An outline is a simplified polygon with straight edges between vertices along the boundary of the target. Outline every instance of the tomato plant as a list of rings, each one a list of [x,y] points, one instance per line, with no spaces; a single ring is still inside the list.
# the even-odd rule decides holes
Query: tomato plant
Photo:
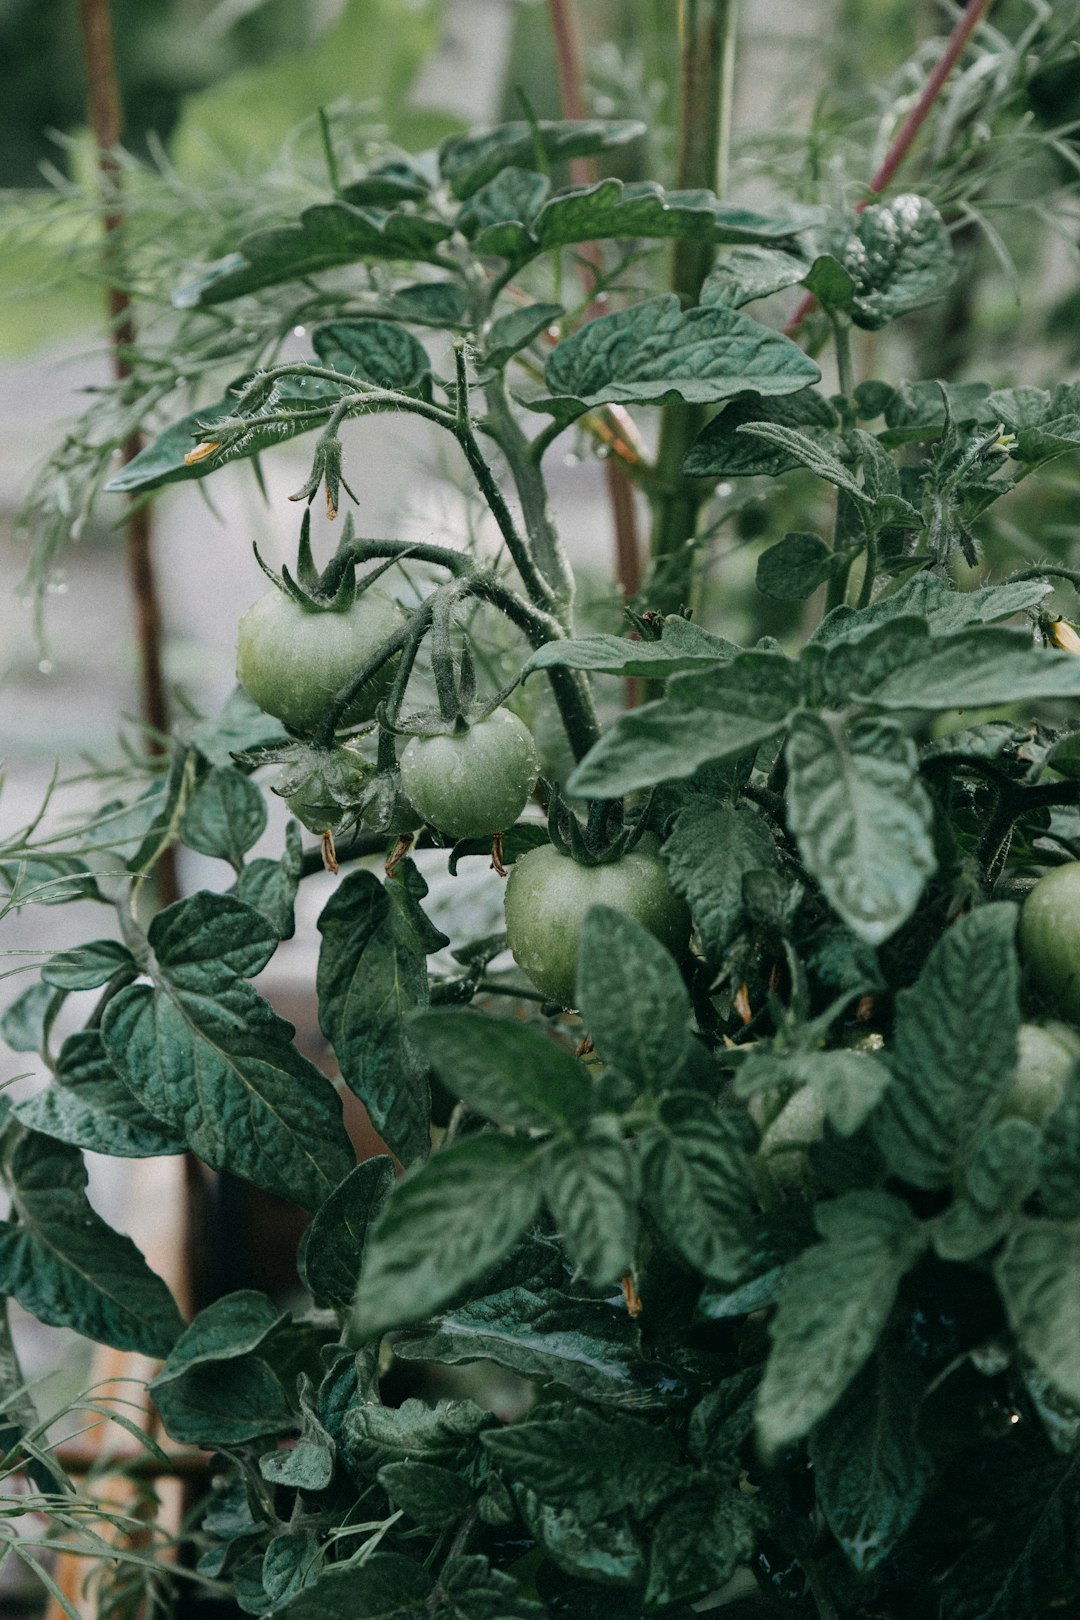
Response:
[[[1075,67],[1076,6],[969,37],[977,5],[957,19],[955,100],[925,39],[864,144],[830,108],[766,195],[717,196],[711,142],[683,141],[671,186],[638,179],[644,129],[634,119],[514,120],[409,157],[321,117],[328,173],[299,187],[304,206],[266,229],[266,199],[180,289],[129,269],[174,323],[164,353],[153,327],[37,484],[45,575],[81,501],[102,484],[138,500],[312,435],[297,554],[239,626],[238,690],[219,714],[184,715],[160,753],[101,770],[101,806],[81,825],[45,814],[0,843],[10,905],[79,899],[69,946],[47,956],[2,1022],[17,1074],[38,1062],[37,1089],[5,1095],[0,1120],[0,1290],[35,1316],[161,1362],[149,1395],[201,1491],[190,1544],[160,1574],[252,1614],[488,1620],[677,1620],[701,1612],[816,1620],[1035,1620],[1078,1610],[1080,1087],[1072,1078],[1080,1034],[1080,663],[1046,598],[1080,588],[1068,517],[1080,444],[1080,383],[1055,374],[1048,316],[1012,387],[1004,343],[955,363],[941,342],[1003,296],[971,240],[980,220],[1032,260],[1007,211],[1036,186],[1039,106]],[[289,1202],[311,1219],[281,1290],[199,1294],[186,1321],[161,1278],[87,1200],[84,1154],[181,1155]],[[484,515],[436,542],[328,527],[362,483],[370,417],[392,409],[426,423]],[[607,461],[623,540],[620,588],[571,567],[549,473],[595,452]],[[688,127],[717,136],[724,53],[712,3],[682,7]],[[315,1066],[262,992],[280,943],[292,935],[333,1078]],[[4,1447],[36,1483],[47,1461],[0,1314]],[[154,907],[164,854],[196,850],[206,886]],[[1069,123],[1046,134],[1046,183],[1065,218]],[[851,168],[892,118],[897,139],[876,178]],[[650,507],[649,565],[635,571],[627,524]],[[198,391],[188,416],[166,419],[184,378]],[[341,1101],[367,1116],[360,1162]],[[315,838],[266,816],[282,797]],[[253,1257],[219,1225],[241,1283]],[[113,466],[139,415],[146,447]],[[531,731],[545,738],[542,803]],[[511,875],[487,867],[494,834]]]
[[[591,906],[604,905],[637,921],[681,960],[689,940],[690,916],[685,903],[672,890],[666,869],[658,856],[634,849],[614,860],[587,866],[549,846],[531,850],[515,863],[507,883],[505,901],[507,940],[515,959],[542,994],[563,1006],[574,1005],[582,924]]]
[[[511,711],[500,706],[487,715],[450,732],[412,736],[400,754],[399,767],[403,790],[424,821],[450,839],[490,837],[511,827],[523,811],[536,782],[538,767],[536,750],[529,728]]]

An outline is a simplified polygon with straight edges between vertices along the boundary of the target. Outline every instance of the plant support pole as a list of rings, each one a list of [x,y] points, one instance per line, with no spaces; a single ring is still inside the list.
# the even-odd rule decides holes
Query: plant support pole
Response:
[[[120,174],[115,155],[122,131],[122,113],[108,0],[78,0],[87,83],[88,111],[97,151],[103,202],[104,257],[107,276],[107,305],[115,376],[121,381],[130,374],[125,352],[135,344],[135,328],[130,299],[120,283],[120,231],[124,222],[120,201]],[[157,739],[169,731],[169,713],[161,662],[162,621],[153,565],[150,508],[145,504],[134,506],[127,517],[127,569],[134,601],[140,672],[140,714],[152,731],[147,745],[151,752],[161,752],[163,744]],[[170,848],[159,859],[156,877],[161,902],[168,905],[179,896],[174,855]],[[122,463],[129,463],[142,449],[142,436],[134,430],[122,445]]]
[[[732,110],[736,0],[679,0],[680,114],[676,187],[725,191]],[[653,584],[649,606],[671,613],[691,604],[693,572],[692,540],[704,494],[701,482],[684,479],[681,470],[685,455],[704,423],[703,408],[676,401],[663,408],[657,466],[661,487],[653,502],[652,556]],[[671,285],[685,308],[695,305],[715,255],[712,243],[679,239],[675,244]]]

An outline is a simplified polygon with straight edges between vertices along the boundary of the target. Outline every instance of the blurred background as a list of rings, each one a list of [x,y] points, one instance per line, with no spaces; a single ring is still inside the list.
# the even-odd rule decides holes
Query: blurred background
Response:
[[[138,321],[164,321],[154,288],[235,244],[234,221],[278,222],[326,192],[316,112],[323,107],[354,151],[420,150],[474,124],[521,116],[520,88],[540,118],[562,116],[548,0],[113,0],[111,8],[125,118],[121,160],[137,245],[151,271]],[[33,817],[58,773],[54,813],[74,812],[98,793],[84,762],[117,757],[118,716],[138,714],[137,650],[119,501],[103,499],[45,578],[43,599],[26,583],[34,538],[24,512],[46,458],[110,373],[85,73],[76,0],[0,0],[0,193],[0,758],[4,763],[0,840]],[[1080,77],[1074,6],[1000,0],[900,178],[943,208],[963,263],[952,297],[880,334],[857,334],[856,375],[1045,384],[1072,378],[1080,358],[1080,291],[1075,194]],[[854,202],[917,94],[960,7],[940,0],[740,0],[730,194],[760,207],[778,195],[839,205]],[[187,708],[215,713],[232,689],[235,621],[262,588],[251,541],[274,566],[294,554],[299,511],[284,498],[305,480],[311,449],[302,439],[264,457],[265,499],[245,462],[223,468],[209,484],[170,487],[152,505],[167,685]],[[591,0],[578,4],[586,110],[595,115],[644,117],[651,127],[623,174],[673,182],[678,64],[675,0]],[[752,587],[758,554],[788,529],[815,527],[822,487],[794,476],[779,490],[721,486],[711,513],[700,610],[709,626],[743,642],[769,631],[794,637],[820,604],[765,605]],[[363,452],[359,533],[434,540],[487,532],[458,467],[412,418],[379,417],[350,427],[352,456]],[[601,464],[586,445],[567,439],[547,460],[558,519],[581,579],[586,621],[618,628],[612,521]],[[981,536],[992,567],[1017,566],[1051,555],[1077,564],[1079,470],[1068,458],[994,508]],[[3,968],[70,942],[81,922],[71,907],[30,906],[0,920]],[[62,1367],[42,1401],[57,1404],[86,1377],[87,1349],[22,1319],[19,1340],[33,1372]],[[294,938],[274,958],[279,992],[311,979],[323,889],[311,883]],[[113,1161],[92,1180],[94,1202],[115,1225],[138,1229]],[[499,897],[487,883],[474,883],[478,933]],[[316,556],[327,556],[338,534],[315,519]],[[754,310],[781,325],[797,295]],[[184,853],[183,887],[204,881],[199,857]],[[19,974],[0,980],[0,1011],[24,988]],[[281,820],[268,829],[265,853],[280,850]],[[87,905],[89,936],[101,931],[100,910]]]

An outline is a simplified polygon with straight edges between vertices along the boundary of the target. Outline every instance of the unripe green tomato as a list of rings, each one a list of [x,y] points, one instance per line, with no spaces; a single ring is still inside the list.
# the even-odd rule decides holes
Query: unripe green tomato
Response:
[[[1054,1022],[1044,1025],[1022,1024],[1018,1032],[1016,1073],[1011,1087],[1002,1104],[999,1117],[1018,1117],[1039,1125],[1062,1099],[1070,1076],[1080,1056],[1080,1035],[1066,1025]]]
[[[770,1189],[783,1195],[808,1196],[813,1192],[814,1181],[807,1154],[808,1147],[822,1138],[826,1112],[820,1095],[812,1086],[804,1085],[795,1092],[763,1134],[755,1161],[758,1172]],[[756,1116],[759,1111],[751,1107],[751,1113]]]
[[[532,736],[527,726],[509,710],[501,707],[459,732],[412,736],[398,761],[403,792],[424,821],[450,839],[490,837],[512,826],[526,805],[537,778],[538,761]]]
[[[283,795],[289,811],[311,831],[318,834],[339,829],[353,805],[358,803],[373,774],[372,766],[350,747],[342,745],[329,752],[325,768],[315,767],[305,781],[294,791]]]
[[[237,633],[237,679],[247,694],[266,713],[272,715],[300,733],[316,731],[337,691],[366,664],[388,638],[400,629],[406,616],[395,601],[374,589],[364,590],[346,611],[308,611],[276,587],[259,598],[240,620]],[[391,659],[361,690],[341,718],[341,726],[355,725],[371,718],[391,684],[396,659]]]
[[[1074,1020],[1080,1020],[1080,862],[1071,862],[1054,869],[1039,880],[1026,898],[1021,914],[1018,937],[1020,950],[1029,970],[1031,981],[1053,1011]]]
[[[636,848],[614,861],[592,867],[579,864],[547,844],[529,851],[513,865],[506,887],[505,909],[508,943],[515,959],[541,993],[565,1007],[575,1003],[578,950],[584,916],[593,905],[607,906],[639,922],[680,960],[687,954],[691,918],[684,901],[671,889],[665,864],[655,855]]]

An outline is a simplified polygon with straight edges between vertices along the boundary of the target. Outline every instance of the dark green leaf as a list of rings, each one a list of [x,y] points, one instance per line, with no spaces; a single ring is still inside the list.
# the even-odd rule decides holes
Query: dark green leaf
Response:
[[[316,1408],[314,1391],[310,1380],[302,1374],[297,1385],[301,1415],[301,1433],[293,1446],[266,1453],[260,1458],[260,1474],[269,1482],[304,1491],[321,1491],[329,1486],[334,1475],[335,1443],[320,1421]]]
[[[244,855],[258,839],[266,828],[267,814],[263,794],[246,775],[234,767],[212,766],[197,788],[183,815],[180,825],[180,836],[187,846],[204,854],[225,859],[238,871],[242,865]]]
[[[499,370],[512,356],[531,343],[565,314],[564,308],[559,304],[536,303],[515,310],[493,321],[486,334],[485,347],[485,365]]]
[[[529,228],[550,192],[550,184],[546,176],[526,169],[511,166],[504,169],[471,196],[459,212],[455,225],[472,243],[473,251],[479,255],[493,255],[513,259],[528,257],[535,249],[535,239]]]
[[[232,897],[203,892],[164,909],[151,922],[148,939],[154,953],[153,984],[126,988],[107,1007],[102,1025],[104,1044],[121,1078],[151,1114],[173,1127],[212,1168],[231,1170],[308,1207],[317,1208],[352,1166],[355,1158],[341,1122],[341,1104],[328,1080],[291,1045],[292,1027],[279,1018],[245,980],[262,968],[278,942],[276,932],[262,915]]]
[[[691,1415],[688,1433],[688,1447],[694,1460],[705,1467],[714,1478],[733,1484],[738,1481],[742,1466],[743,1447],[753,1431],[755,1401],[760,1375],[760,1369],[752,1367],[724,1379],[698,1402]]]
[[[580,941],[577,1000],[586,1028],[606,1061],[619,1069],[638,1090],[657,1092],[666,1088],[677,1074],[689,1050],[690,999],[674,959],[661,943],[637,921],[608,907],[594,906],[586,914]]]
[[[1074,1220],[1080,1217],[1080,1086],[1075,1068],[1060,1102],[1044,1121],[1039,1156],[1039,1186],[1041,1195],[1049,1213],[1059,1219]]]
[[[340,201],[314,205],[303,211],[298,224],[260,230],[243,239],[238,250],[174,292],[173,303],[179,309],[211,306],[267,287],[308,277],[328,269],[365,260],[439,260],[438,246],[450,234],[450,226],[414,213],[364,209]]]
[[[97,1030],[84,1030],[67,1037],[61,1049],[54,1084],[33,1097],[17,1102],[13,1113],[27,1127],[82,1149],[123,1157],[152,1157],[184,1152],[184,1142],[145,1109],[118,1077]]]
[[[320,1575],[317,1581],[297,1594],[282,1608],[275,1610],[275,1620],[362,1620],[410,1620],[427,1612],[433,1578],[421,1565],[399,1553],[378,1549],[360,1563],[334,1567]]]
[[[447,1468],[410,1458],[383,1465],[376,1476],[396,1507],[403,1509],[409,1518],[426,1528],[436,1530],[448,1529],[459,1521],[468,1510],[475,1497],[475,1491],[461,1475]]]
[[[391,391],[412,392],[423,388],[430,374],[431,364],[425,349],[403,326],[380,318],[334,322],[315,327],[311,337],[312,345],[324,366],[332,370],[356,376]]]
[[[776,600],[802,600],[808,597],[840,567],[847,567],[847,556],[834,553],[818,535],[813,533],[790,533],[760,555],[757,566],[756,583],[759,592]]]
[[[1029,1221],[1012,1231],[993,1267],[1013,1329],[1022,1349],[1057,1390],[1073,1403],[1080,1403],[1080,1225],[1039,1221]]]
[[[777,734],[802,702],[802,684],[798,668],[780,654],[752,650],[740,654],[728,664],[708,673],[679,675],[670,683],[666,699],[645,705],[621,717],[577,767],[566,786],[574,795],[611,798],[658,782],[689,777],[703,764],[745,753]]]
[[[514,1494],[522,1518],[528,1530],[548,1559],[565,1572],[603,1583],[609,1588],[640,1585],[644,1575],[644,1561],[641,1548],[626,1515],[586,1524],[572,1509],[555,1507],[545,1503],[524,1487],[519,1487]]]
[[[916,575],[897,590],[864,609],[836,608],[829,614],[813,637],[814,642],[832,643],[860,639],[878,626],[900,617],[924,618],[931,636],[951,635],[972,625],[1004,619],[1038,604],[1050,589],[1044,581],[1030,581],[985,587],[969,592],[958,591],[938,575],[924,572]]]
[[[523,1128],[579,1130],[590,1115],[591,1088],[588,1070],[541,1028],[491,1016],[474,1009],[429,1011],[411,1019],[411,1033],[449,1090],[486,1118]]]
[[[353,1334],[364,1339],[434,1312],[467,1285],[475,1283],[507,1253],[535,1217],[541,1198],[540,1152],[531,1142],[492,1133],[471,1137],[440,1154],[398,1186],[371,1237],[353,1312]]]
[[[927,199],[907,193],[882,204],[869,204],[863,211],[841,254],[843,265],[855,284],[851,312],[855,325],[874,331],[902,315],[943,298],[955,279],[956,267],[948,232],[938,212]]]
[[[435,1620],[545,1620],[548,1611],[539,1603],[523,1594],[513,1575],[493,1567],[486,1556],[479,1554],[455,1557],[444,1566],[440,1574],[441,1602],[435,1613]]]
[[[231,891],[238,899],[263,914],[281,940],[291,938],[295,928],[294,905],[302,869],[302,848],[299,824],[291,819],[286,828],[284,853],[280,859],[259,858],[246,864]]]
[[[883,1348],[855,1379],[844,1396],[812,1434],[810,1448],[818,1499],[832,1530],[854,1568],[862,1574],[879,1567],[915,1518],[934,1473],[933,1459],[918,1440],[916,1419],[923,1390],[916,1366]]]
[[[609,1130],[599,1124],[580,1140],[553,1142],[543,1161],[543,1183],[545,1198],[569,1253],[596,1287],[613,1282],[632,1267],[637,1230],[637,1191],[636,1166],[616,1127]]]
[[[861,697],[886,709],[919,709],[930,712],[1013,703],[1026,699],[1080,697],[1080,659],[1068,652],[1035,647],[1026,632],[988,626],[977,626],[953,636],[942,636],[927,644],[917,657],[898,667],[885,679]]]
[[[663,1098],[656,1123],[643,1133],[641,1143],[643,1193],[648,1210],[670,1244],[704,1275],[729,1283],[739,1279],[752,1256],[750,1218],[755,1193],[739,1116],[718,1113],[708,1102],[696,1096],[676,1093]]]
[[[254,1290],[241,1290],[222,1297],[204,1309],[184,1331],[171,1350],[162,1375],[169,1378],[198,1365],[228,1360],[247,1354],[258,1348],[286,1318],[266,1295]]]
[[[102,939],[53,954],[42,967],[41,978],[45,984],[71,991],[99,988],[119,973],[134,978],[139,970],[128,948],[118,940]]]
[[[587,187],[560,192],[545,205],[532,227],[541,251],[584,241],[623,238],[681,238],[708,242],[752,244],[781,241],[813,223],[817,210],[790,208],[785,212],[770,215],[720,201],[713,192],[701,189],[665,191],[649,180],[627,183],[614,179],[605,179]]]
[[[942,1587],[941,1620],[1033,1620],[1034,1616],[1067,1614],[1080,1592],[1080,1459],[1075,1457],[1029,1468],[1014,1466],[1001,1469],[994,1478],[992,1509],[986,1531],[968,1547],[952,1567]]]
[[[842,452],[843,442],[839,433],[839,420],[833,406],[812,388],[804,387],[795,392],[771,399],[755,392],[726,406],[701,432],[684,459],[682,471],[689,477],[776,476],[801,464],[800,457],[781,447],[739,431],[747,423],[767,423],[797,429],[827,450]]]
[[[537,166],[591,155],[623,145],[645,134],[646,126],[637,120],[595,120],[511,122],[444,141],[439,150],[439,170],[456,197],[465,200],[507,166]]]
[[[700,1599],[728,1583],[738,1566],[748,1561],[754,1549],[756,1533],[766,1518],[763,1510],[754,1498],[730,1489],[723,1490],[705,1481],[688,1494],[668,1506],[660,1516],[653,1531],[646,1600],[651,1609]]]
[[[347,1307],[352,1299],[361,1268],[369,1226],[379,1215],[394,1183],[393,1164],[388,1157],[381,1155],[364,1160],[356,1166],[323,1204],[302,1236],[297,1255],[297,1266],[300,1277],[319,1307]]]
[[[319,1561],[319,1545],[314,1531],[307,1529],[280,1533],[270,1540],[263,1558],[261,1576],[263,1590],[272,1605],[279,1606],[317,1580]],[[239,1580],[237,1595],[239,1600]]]
[[[375,165],[364,174],[341,188],[341,195],[346,201],[361,206],[377,206],[390,205],[399,201],[419,201],[426,197],[430,189],[430,180],[408,160],[391,159]]]
[[[932,837],[932,804],[918,776],[918,754],[914,743],[895,723],[878,720],[859,721],[848,732],[822,717],[802,714],[794,720],[786,750],[789,777],[787,796],[789,821],[804,861],[843,921],[858,937],[876,945],[888,938],[913,912],[936,861]]]
[[[744,915],[743,878],[749,871],[774,869],[778,859],[774,838],[764,817],[755,811],[708,801],[692,802],[680,811],[661,852],[668,868],[673,888],[687,898],[709,959],[717,961],[739,930]]]
[[[544,370],[550,395],[529,401],[530,408],[550,411],[569,419],[602,404],[661,404],[674,398],[697,404],[715,403],[751,389],[764,395],[791,394],[820,379],[817,365],[789,340],[731,309],[719,305],[682,311],[676,295],[664,295],[592,321],[554,348]]]
[[[570,668],[629,676],[641,676],[660,679],[677,673],[726,662],[741,650],[735,644],[703,630],[689,620],[673,615],[667,618],[659,641],[633,641],[609,634],[599,634],[578,639],[550,641],[532,654],[522,674],[559,665]]]
[[[862,505],[870,505],[870,497],[850,472],[826,444],[798,429],[779,422],[748,421],[736,430],[742,436],[764,441],[768,445],[781,452],[786,459],[806,468],[825,481],[831,483]]]
[[[638,1331],[621,1302],[575,1297],[557,1288],[527,1282],[476,1298],[440,1316],[427,1336],[397,1339],[394,1350],[400,1358],[454,1365],[483,1358],[538,1382],[559,1384],[579,1396],[607,1405],[637,1410],[664,1409],[686,1392],[674,1369],[642,1353]]]
[[[804,280],[805,286],[827,313],[851,310],[856,288],[852,277],[840,262],[830,254],[824,254],[816,258]]]
[[[278,1434],[291,1428],[294,1420],[280,1383],[267,1363],[255,1355],[245,1355],[220,1363],[197,1366],[174,1375],[160,1374],[149,1386],[167,1432],[177,1443],[215,1447],[230,1447],[261,1437]]]
[[[702,287],[699,300],[700,304],[725,304],[736,308],[756,299],[767,296],[803,280],[809,267],[809,261],[788,250],[759,246],[735,247],[709,273]]]
[[[1004,903],[982,907],[956,921],[932,950],[916,983],[897,997],[895,1043],[887,1058],[893,1077],[872,1122],[875,1139],[893,1171],[915,1185],[931,1189],[949,1183],[955,1162],[967,1155],[992,1122],[1013,1079],[1019,1022],[1018,971],[1014,943],[1016,907]]]
[[[89,1338],[156,1357],[166,1355],[184,1325],[166,1284],[151,1270],[131,1239],[112,1230],[91,1207],[84,1194],[88,1175],[79,1150],[22,1128],[8,1142],[3,1174],[13,1203],[11,1216],[0,1224],[0,1294],[10,1295],[43,1323],[71,1328]]]
[[[635,1517],[647,1517],[678,1484],[681,1472],[677,1447],[670,1432],[622,1414],[609,1419],[584,1407],[568,1415],[552,1418],[539,1414],[539,1421],[529,1421],[487,1431],[481,1442],[507,1480],[527,1488],[546,1504],[570,1508],[585,1524],[629,1510]]]
[[[428,1002],[426,952],[434,946],[419,933],[414,908],[427,889],[411,864],[402,869],[401,881],[383,884],[368,870],[351,873],[334,892],[318,920],[322,938],[317,977],[320,1024],[335,1050],[344,1081],[365,1105],[375,1129],[405,1165],[421,1160],[429,1150],[429,1098],[426,1068],[413,1043],[405,1022],[407,1015]]]
[[[426,325],[442,328],[465,325],[468,319],[468,299],[464,289],[454,282],[434,280],[399,287],[390,294],[386,303],[386,312],[396,318],[413,324]]]
[[[988,404],[989,389],[986,383],[953,384],[934,380],[911,383],[905,380],[892,389],[883,407],[887,431],[880,435],[880,442],[887,447],[940,437],[946,425],[946,410],[956,426],[993,426],[997,421]]]
[[[375,1401],[352,1404],[344,1417],[343,1438],[351,1464],[360,1478],[374,1478],[383,1467],[404,1460],[444,1460],[449,1466],[457,1457],[474,1455],[477,1435],[498,1421],[471,1400],[439,1400],[434,1406],[415,1398],[408,1398],[397,1408],[388,1408]]]
[[[788,1267],[788,1281],[769,1329],[774,1343],[759,1394],[757,1416],[759,1437],[765,1450],[772,1455],[809,1432],[831,1410],[873,1350],[893,1304],[899,1282],[926,1242],[919,1225],[905,1204],[882,1191],[855,1192],[817,1207],[816,1222],[826,1241],[811,1247]]]
[[[38,982],[32,985],[13,1000],[0,1019],[0,1033],[12,1051],[20,1053],[36,1053],[43,1049],[53,1022],[66,997],[66,991],[57,991],[45,983]]]

